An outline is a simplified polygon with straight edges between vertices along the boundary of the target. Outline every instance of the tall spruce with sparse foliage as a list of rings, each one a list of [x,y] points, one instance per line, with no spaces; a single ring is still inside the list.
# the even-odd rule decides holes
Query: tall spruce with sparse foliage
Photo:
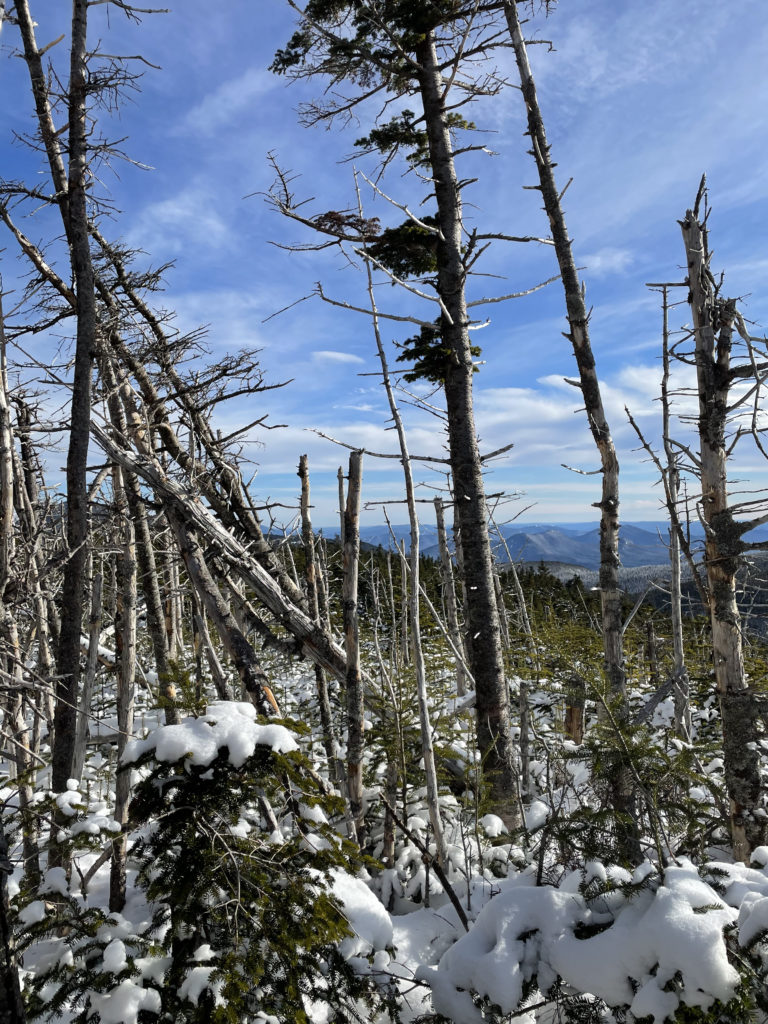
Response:
[[[487,38],[488,22],[476,5],[447,1],[426,3],[409,0],[310,0],[298,14],[298,28],[285,47],[277,52],[272,70],[296,78],[320,78],[334,87],[326,104],[308,104],[303,113],[308,122],[331,122],[373,95],[385,100],[407,97],[419,105],[417,116],[406,110],[386,123],[377,123],[358,144],[381,153],[385,164],[402,148],[410,164],[425,173],[434,192],[435,213],[423,219],[411,216],[406,223],[374,240],[369,255],[401,280],[416,278],[435,297],[441,313],[435,324],[405,346],[415,363],[413,374],[443,384],[448,417],[448,438],[457,518],[464,558],[464,584],[469,594],[467,632],[468,658],[476,686],[478,743],[494,807],[510,826],[518,821],[516,766],[510,730],[510,710],[494,584],[487,509],[473,406],[474,347],[470,341],[471,320],[466,297],[466,279],[476,256],[476,242],[467,247],[462,206],[463,183],[456,172],[456,154],[476,147],[458,144],[457,135],[474,127],[455,110],[482,91],[465,59],[491,45]]]

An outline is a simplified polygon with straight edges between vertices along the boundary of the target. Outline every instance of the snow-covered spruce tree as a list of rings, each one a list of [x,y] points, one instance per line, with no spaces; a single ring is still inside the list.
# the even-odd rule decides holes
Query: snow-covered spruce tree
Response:
[[[402,230],[416,235],[417,250],[427,256],[423,266],[414,266],[410,252],[401,273],[426,285],[441,311],[426,363],[429,375],[443,386],[448,417],[448,443],[456,500],[455,508],[464,555],[465,585],[469,593],[467,635],[469,665],[476,684],[478,742],[493,807],[510,826],[518,821],[515,760],[510,733],[510,713],[494,584],[486,502],[473,407],[473,347],[470,342],[471,319],[465,290],[467,275],[484,243],[478,235],[467,247],[462,208],[463,183],[457,175],[455,130],[471,127],[455,108],[492,89],[485,74],[476,82],[468,65],[472,57],[492,46],[484,17],[477,18],[477,5],[448,2],[415,3],[411,0],[311,0],[302,8],[289,0],[299,19],[297,31],[275,57],[272,70],[296,78],[319,78],[351,94],[305,108],[305,120],[316,123],[344,117],[373,95],[382,99],[386,110],[391,99],[409,97],[419,109],[418,116],[406,110],[389,122],[374,124],[361,145],[380,152],[387,163],[400,149],[426,174],[437,212],[428,221],[411,217]],[[312,224],[338,237],[350,234],[349,218],[336,213],[337,223]],[[368,251],[380,268],[391,265],[381,240]],[[396,248],[402,259],[403,247],[397,239]],[[416,353],[417,365],[424,362],[422,353]]]
[[[139,935],[120,914],[106,918],[99,912],[74,913],[75,902],[65,903],[42,926],[48,936],[59,935],[56,955],[47,954],[52,967],[33,978],[29,1019],[48,1020],[65,1007],[78,1008],[73,1020],[85,1024],[108,1020],[159,1020],[176,1024],[241,1024],[266,1019],[293,1024],[314,1020],[322,1005],[329,1021],[370,1020],[388,999],[370,978],[365,960],[351,961],[358,948],[342,905],[350,885],[370,901],[373,917],[380,908],[363,883],[350,875],[360,867],[355,846],[340,837],[327,820],[341,811],[341,800],[326,796],[289,729],[277,723],[258,723],[252,705],[226,702],[210,705],[205,714],[155,731],[146,739],[129,743],[123,770],[138,769],[143,778],[135,788],[130,814],[137,839],[130,856],[153,913],[151,924]]]

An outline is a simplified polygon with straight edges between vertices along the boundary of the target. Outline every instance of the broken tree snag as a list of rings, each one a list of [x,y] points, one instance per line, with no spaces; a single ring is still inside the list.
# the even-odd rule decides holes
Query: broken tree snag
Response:
[[[360,542],[359,533],[359,518],[362,470],[362,451],[355,451],[350,454],[348,486],[344,513],[343,592],[342,597],[346,663],[347,773],[348,798],[357,841],[362,845],[364,822],[362,765],[364,744],[364,714],[363,691],[360,664],[358,611],[358,573]]]
[[[575,743],[579,744],[583,741],[584,729],[584,713],[586,698],[586,687],[584,677],[574,673],[568,680],[566,686],[565,731],[567,738]]]
[[[735,521],[728,497],[728,409],[730,388],[738,378],[731,367],[731,349],[736,311],[735,300],[721,297],[710,269],[707,228],[699,218],[699,204],[705,191],[703,178],[694,210],[688,210],[681,224],[688,270],[689,300],[693,320],[699,412],[698,427],[700,445],[701,507],[706,534],[705,563],[716,684],[719,696],[724,747],[724,775],[730,803],[730,828],[734,858],[748,864],[752,850],[766,841],[766,821],[761,803],[761,788],[758,718],[755,696],[746,681],[743,661],[741,619],[736,596],[736,578],[744,549],[742,535],[748,527]]]

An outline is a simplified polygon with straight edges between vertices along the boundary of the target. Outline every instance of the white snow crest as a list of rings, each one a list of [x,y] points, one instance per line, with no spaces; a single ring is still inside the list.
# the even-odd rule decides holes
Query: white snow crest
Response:
[[[423,968],[419,975],[431,985],[434,1009],[460,1024],[480,1024],[484,1019],[468,994],[475,993],[499,1005],[503,1014],[513,1012],[521,1003],[524,983],[534,978],[544,993],[560,978],[579,992],[595,995],[613,1007],[628,1007],[635,1017],[652,1016],[657,1024],[672,1016],[680,1004],[708,1008],[716,999],[726,1002],[733,997],[740,976],[728,961],[723,929],[735,921],[738,911],[724,905],[716,893],[690,866],[668,868],[658,889],[642,892],[616,909],[613,916],[594,914],[581,894],[544,887],[515,887],[493,898],[480,913],[473,928],[444,954],[436,969]],[[577,925],[608,924],[608,928],[587,938],[576,937]],[[763,908],[755,904],[757,927],[762,921]],[[663,990],[677,976],[674,992]],[[744,921],[745,932],[750,933],[750,922]]]
[[[144,739],[134,739],[127,743],[122,763],[132,763],[148,752],[153,752],[158,761],[172,762],[185,758],[191,764],[203,766],[212,763],[223,747],[228,747],[229,761],[234,767],[241,767],[254,752],[257,746],[266,746],[279,753],[284,753],[298,749],[296,741],[288,729],[278,724],[260,724],[255,721],[256,710],[250,703],[231,701],[210,703],[205,714],[195,718],[188,718],[176,725],[160,726]]]
[[[125,980],[114,989],[104,994],[90,993],[91,1008],[99,1014],[101,1024],[137,1024],[139,1010],[143,1009],[153,1013],[159,1014],[161,1007],[160,995],[156,990],[143,988],[129,980]]]
[[[343,912],[354,934],[344,939],[340,946],[341,955],[348,959],[357,956],[365,956],[373,951],[382,950],[392,945],[393,939],[393,926],[391,917],[378,899],[363,881],[339,869],[335,869],[330,872],[331,876],[331,891],[342,905]]]

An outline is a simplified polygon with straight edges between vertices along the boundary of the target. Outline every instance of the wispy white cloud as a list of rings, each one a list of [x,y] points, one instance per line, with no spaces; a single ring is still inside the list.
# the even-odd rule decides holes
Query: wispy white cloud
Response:
[[[366,360],[358,356],[348,352],[332,350],[317,350],[312,353],[313,361],[317,362],[338,363],[346,363],[364,365]]]
[[[188,112],[174,130],[174,134],[185,134],[192,133],[209,136],[238,119],[256,121],[254,106],[276,86],[276,79],[274,75],[260,68],[249,68],[245,73],[222,83]]]
[[[635,255],[629,250],[608,246],[600,249],[594,253],[586,254],[579,260],[584,263],[588,275],[595,277],[602,277],[614,274],[624,274],[631,267],[635,260]]]
[[[129,234],[129,241],[160,258],[174,257],[181,253],[188,253],[190,245],[218,248],[228,243],[232,236],[232,228],[221,207],[221,203],[211,183],[196,182],[179,189],[168,197],[145,205],[133,222]]]

